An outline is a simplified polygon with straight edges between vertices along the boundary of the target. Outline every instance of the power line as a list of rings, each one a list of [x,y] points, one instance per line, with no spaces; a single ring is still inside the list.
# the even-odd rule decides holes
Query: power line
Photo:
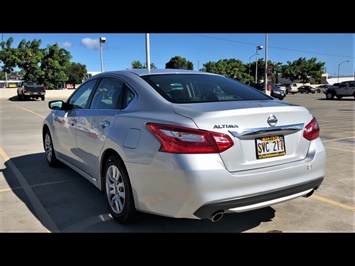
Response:
[[[269,50],[271,48],[281,50],[297,52],[304,53],[316,54],[321,55],[338,57],[351,58],[355,58],[352,56],[338,55],[332,54],[315,52],[300,50],[285,48],[273,46],[268,46]],[[207,36],[195,34],[188,34],[190,35],[194,35],[199,37],[213,39],[231,42],[236,43],[244,44],[254,46],[260,45],[259,44],[253,43],[243,42],[232,40],[211,36]]]

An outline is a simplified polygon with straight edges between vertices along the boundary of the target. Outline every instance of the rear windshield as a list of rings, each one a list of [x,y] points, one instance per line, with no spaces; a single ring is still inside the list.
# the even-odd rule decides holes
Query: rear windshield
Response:
[[[161,95],[166,99],[174,103],[208,102],[226,101],[261,100],[269,100],[273,98],[258,90],[236,80],[227,77],[199,74],[178,74],[165,74],[141,76],[147,82]]]

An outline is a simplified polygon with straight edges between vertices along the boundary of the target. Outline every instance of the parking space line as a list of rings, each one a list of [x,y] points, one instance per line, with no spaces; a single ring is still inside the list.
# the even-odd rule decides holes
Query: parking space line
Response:
[[[46,117],[33,111],[22,107],[20,106],[16,106],[24,110],[32,113],[36,115],[42,117],[40,118],[44,118]]]
[[[352,210],[350,211],[355,211],[355,208],[351,206],[347,205],[337,202],[321,197],[313,194],[311,197],[324,202],[337,206],[341,207],[345,209]]]
[[[0,155],[4,158],[4,162],[7,162],[10,168],[19,182],[24,191],[38,216],[41,223],[51,232],[60,232],[59,229],[54,222],[44,207],[41,203],[36,195],[24,177],[0,145]]]
[[[324,140],[322,142],[324,143],[336,141],[348,139],[351,139],[355,138],[355,136],[351,137],[339,138],[336,139]]]
[[[354,153],[355,151],[355,150],[351,150],[336,148],[330,147],[326,147],[326,149],[332,149],[342,151],[350,152]]]

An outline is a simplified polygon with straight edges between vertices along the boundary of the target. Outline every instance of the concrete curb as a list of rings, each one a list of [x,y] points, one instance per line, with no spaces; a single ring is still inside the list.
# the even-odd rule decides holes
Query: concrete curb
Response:
[[[52,100],[53,99],[66,99],[72,94],[74,90],[47,90],[46,93],[46,97],[44,98]],[[17,88],[0,88],[0,100],[17,100]]]

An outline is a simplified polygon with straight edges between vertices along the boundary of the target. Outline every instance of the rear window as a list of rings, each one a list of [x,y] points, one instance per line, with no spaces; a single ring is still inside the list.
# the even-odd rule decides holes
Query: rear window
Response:
[[[141,77],[147,82],[164,98],[174,103],[208,102],[227,101],[256,100],[268,100],[273,99],[262,92],[236,80],[227,77],[199,74],[163,74],[155,75],[154,74]]]

